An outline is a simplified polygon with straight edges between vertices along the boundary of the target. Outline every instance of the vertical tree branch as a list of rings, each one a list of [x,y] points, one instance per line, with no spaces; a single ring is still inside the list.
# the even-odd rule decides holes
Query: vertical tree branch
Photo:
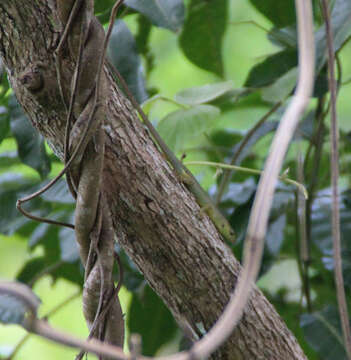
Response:
[[[327,42],[328,60],[328,69],[329,74],[328,78],[331,101],[331,155],[330,159],[331,163],[332,201],[332,224],[333,246],[334,270],[338,304],[345,346],[348,358],[351,359],[351,333],[347,306],[344,285],[342,269],[340,222],[339,203],[339,190],[338,186],[339,172],[339,134],[337,114],[336,103],[337,92],[334,67],[335,61],[333,40],[333,36],[330,21],[330,17],[327,0],[322,0],[322,9],[325,22]]]

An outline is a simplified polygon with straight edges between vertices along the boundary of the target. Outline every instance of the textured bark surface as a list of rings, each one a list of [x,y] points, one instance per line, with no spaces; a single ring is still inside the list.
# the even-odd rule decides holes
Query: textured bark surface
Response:
[[[110,91],[105,129],[107,139],[103,183],[103,188],[107,197],[117,240],[170,309],[180,325],[193,335],[200,334],[199,327],[209,329],[220,315],[233,289],[241,267],[207,216],[203,215],[193,197],[177,178],[155,146],[135,114],[131,105],[123,96],[106,69]],[[55,14],[55,1],[0,0],[0,46],[1,56],[8,71],[9,79],[18,99],[34,125],[48,141],[58,156],[62,157],[66,114],[58,91],[53,53],[58,41],[60,29]],[[305,359],[304,355],[294,337],[273,308],[259,290],[255,288],[242,320],[231,337],[213,357],[221,359]],[[19,82],[20,75],[38,61],[47,64],[42,70],[44,89],[34,95]],[[63,85],[68,88],[74,64],[68,62],[65,66],[67,82]]]

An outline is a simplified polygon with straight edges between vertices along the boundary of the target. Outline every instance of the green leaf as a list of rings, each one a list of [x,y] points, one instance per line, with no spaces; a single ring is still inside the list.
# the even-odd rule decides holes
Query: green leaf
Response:
[[[251,4],[260,12],[265,16],[278,28],[287,26],[295,23],[296,21],[295,8],[295,4],[294,0],[274,1],[276,0],[250,0]]]
[[[108,10],[114,5],[115,1],[116,0],[98,0],[100,1],[95,1],[94,10],[96,14],[98,14],[104,12]]]
[[[70,263],[63,263],[58,260],[52,261],[54,260],[49,261],[46,255],[42,257],[38,257],[31,259],[25,263],[18,273],[16,279],[24,283],[30,283],[39,273],[45,272],[49,276],[55,281],[58,279],[65,279],[77,285],[82,286],[84,277],[82,268],[80,262]]]
[[[284,50],[269,56],[262,62],[254,66],[250,71],[248,77],[245,82],[245,87],[250,87],[257,88],[269,85],[277,80],[291,69],[297,66],[297,54],[296,50],[292,50]]]
[[[142,353],[148,356],[154,356],[158,349],[172,339],[176,332],[177,327],[171,314],[167,308],[160,299],[149,286],[146,286],[141,300],[134,294],[130,306],[130,314],[128,318],[128,327],[131,333],[136,333],[140,334],[143,340],[142,345]]]
[[[225,82],[221,82],[187,89],[181,91],[175,95],[175,100],[180,103],[187,105],[197,105],[207,103],[212,101],[216,99],[233,90],[233,85],[232,81],[227,81]]]
[[[188,141],[194,137],[201,134],[212,126],[214,125],[214,120],[219,116],[220,112],[218,108],[208,105],[200,105],[187,109],[183,109],[172,112],[163,119],[162,119],[158,125],[157,130],[168,145],[174,152],[181,150]]]
[[[130,7],[148,17],[153,24],[159,27],[162,27],[170,30],[175,31],[179,30],[183,24],[184,20],[185,11],[184,4],[183,0],[125,0],[124,4]]]
[[[11,122],[10,121],[11,130],[17,142],[19,156],[22,162],[36,170],[40,174],[41,178],[45,178],[51,170],[50,161],[45,148],[43,137],[35,130],[26,117],[14,96],[12,96],[9,103]]]
[[[302,314],[300,323],[305,335],[305,338],[311,347],[317,351],[324,360],[336,360],[334,359],[342,360],[347,359],[343,343],[339,318],[339,315],[337,309],[330,306],[321,311],[310,314]]]
[[[271,85],[262,89],[261,93],[262,95],[262,99],[268,102],[276,103],[285,99],[291,94],[296,85],[298,72],[297,68],[293,68],[283,75]]]
[[[142,67],[139,55],[138,54],[136,44],[132,34],[123,20],[117,20],[114,25],[108,47],[108,54],[113,64],[118,70],[126,82],[132,93],[139,103],[140,103],[147,99],[147,93],[146,93]]]
[[[201,68],[214,73],[223,78],[222,41],[227,24],[228,12],[228,0],[222,0],[211,1],[203,0],[192,0],[189,7],[189,12],[179,39],[180,46],[186,57],[193,63]]]

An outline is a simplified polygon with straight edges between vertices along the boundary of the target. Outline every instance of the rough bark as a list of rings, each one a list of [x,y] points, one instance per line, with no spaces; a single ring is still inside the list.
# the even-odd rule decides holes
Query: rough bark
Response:
[[[105,129],[106,135],[106,149],[103,180],[103,189],[107,196],[117,240],[167,305],[180,325],[195,337],[200,334],[199,325],[208,330],[219,316],[228,300],[240,270],[240,265],[222,239],[208,217],[202,213],[194,198],[175,175],[136,116],[132,107],[115,84],[106,68],[110,91]],[[55,1],[0,0],[0,52],[7,70],[9,79],[18,99],[34,125],[47,140],[58,156],[62,158],[66,115],[58,90],[53,52],[57,44],[60,30],[56,16]],[[242,320],[229,339],[213,357],[220,359],[306,359],[295,339],[274,309],[259,290],[255,288]],[[21,74],[38,61],[47,64],[42,70],[45,90],[37,94],[31,93],[19,80]],[[67,62],[65,68],[67,79],[71,79],[74,64]]]

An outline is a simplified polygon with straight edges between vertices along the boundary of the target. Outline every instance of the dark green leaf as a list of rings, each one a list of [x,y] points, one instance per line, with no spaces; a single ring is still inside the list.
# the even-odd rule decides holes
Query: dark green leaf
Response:
[[[297,66],[297,54],[296,50],[291,50],[287,50],[281,51],[268,57],[262,62],[254,66],[251,70],[245,82],[245,87],[252,87],[256,88],[266,86],[272,83],[277,80],[291,69]]]
[[[149,18],[152,23],[157,26],[169,29],[169,30],[176,31],[180,29],[184,21],[184,15],[185,11],[184,4],[183,0],[125,0],[124,4],[136,10],[144,15]]]
[[[65,279],[77,285],[82,286],[84,277],[82,267],[80,262],[70,263],[64,263],[63,261],[51,259],[51,262],[46,255],[42,257],[37,257],[26,262],[20,270],[17,275],[16,279],[24,283],[29,283],[35,279],[38,274],[44,273],[49,276],[55,281],[58,279]]]
[[[98,14],[109,10],[114,5],[115,1],[116,0],[100,0],[95,2],[94,11]]]
[[[233,90],[233,85],[232,81],[223,82],[210,84],[209,84],[198,87],[191,88],[183,90],[175,95],[175,100],[180,103],[187,105],[197,105],[207,103],[215,100],[216,99]]]
[[[17,142],[19,156],[22,162],[36,170],[40,174],[41,178],[45,178],[50,171],[50,160],[46,152],[43,137],[35,130],[26,117],[14,96],[9,101],[11,122],[10,121],[11,130]]]
[[[150,73],[154,67],[154,56],[150,48],[150,38],[152,27],[151,23],[146,17],[140,14],[138,18],[138,30],[136,36],[135,34],[135,39],[139,53],[143,55],[145,60],[145,69],[146,75],[150,74]]]
[[[180,46],[187,58],[196,65],[203,69],[207,70],[216,74],[221,77],[223,76],[222,43],[223,36],[227,25],[227,17],[228,0],[222,0],[211,1],[203,0],[192,0],[189,7],[189,12],[179,39]]]
[[[147,95],[144,82],[142,66],[139,55],[138,56],[135,40],[132,34],[126,25],[122,20],[117,20],[114,25],[108,47],[108,53],[112,62],[127,83],[132,93],[139,103],[140,103],[147,99]]]
[[[250,0],[251,4],[259,11],[264,15],[278,28],[287,26],[292,24],[296,22],[295,8],[295,4],[294,0],[274,1],[276,0]]]
[[[219,116],[220,112],[218,108],[208,105],[199,105],[188,109],[184,109],[175,111],[166,116],[158,125],[157,130],[168,145],[174,152],[181,150],[187,142],[195,136],[201,135],[205,131],[215,124],[215,119]]]
[[[323,359],[328,360],[346,360],[347,358],[344,348],[340,325],[339,316],[337,309],[333,307],[327,307],[322,311],[309,314],[303,314],[301,318],[301,326],[305,334],[305,337],[310,346],[318,352]]]
[[[142,345],[143,349],[142,353],[148,356],[154,356],[157,350],[173,338],[177,329],[175,322],[171,314],[167,308],[149,286],[146,286],[141,299],[140,299],[134,294],[131,302],[129,319],[128,323],[128,327],[131,333],[136,333],[140,334],[143,340]]]

